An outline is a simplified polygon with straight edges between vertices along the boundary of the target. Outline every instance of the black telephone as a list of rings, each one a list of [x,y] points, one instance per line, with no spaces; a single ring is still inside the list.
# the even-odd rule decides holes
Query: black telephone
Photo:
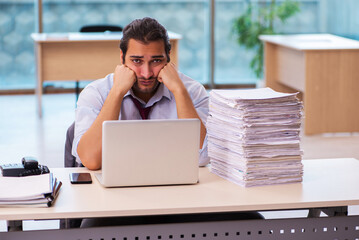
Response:
[[[41,165],[39,165],[37,160],[33,157],[25,157],[23,158],[22,159],[22,164],[10,164],[0,165],[0,168],[4,177],[6,176],[13,177],[19,177],[23,176],[38,175],[48,173],[50,172],[47,166]]]

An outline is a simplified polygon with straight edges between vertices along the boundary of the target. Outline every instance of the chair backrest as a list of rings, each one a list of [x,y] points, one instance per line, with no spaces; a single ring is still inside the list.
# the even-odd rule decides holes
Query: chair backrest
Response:
[[[124,29],[120,26],[110,25],[88,25],[81,27],[80,32],[104,32],[108,31],[115,32],[120,32]]]
[[[76,162],[76,158],[72,154],[72,147],[74,136],[75,122],[73,122],[69,127],[66,134],[65,146],[64,159],[64,166],[67,167],[83,167],[82,163],[80,165]],[[81,226],[82,220],[83,219],[60,219],[60,229],[75,228],[77,228]]]
[[[66,135],[65,145],[64,158],[64,166],[67,167],[79,167],[84,166],[81,164],[79,165],[76,161],[76,157],[72,155],[72,147],[74,136],[75,122],[73,122],[68,129]]]

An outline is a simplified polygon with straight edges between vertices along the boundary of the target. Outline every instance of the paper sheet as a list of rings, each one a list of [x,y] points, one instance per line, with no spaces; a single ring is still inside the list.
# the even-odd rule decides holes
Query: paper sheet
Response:
[[[208,153],[211,160],[211,171],[242,186],[250,186],[280,183],[301,181],[303,170],[301,159],[302,152],[300,148],[300,129],[303,105],[297,98],[295,93],[282,93],[276,92],[269,88],[240,90],[214,90],[210,93],[209,116],[207,120]]]
[[[24,200],[40,198],[47,194],[52,192],[52,178],[51,174],[43,174],[39,175],[22,177],[0,177],[0,202],[3,200]]]

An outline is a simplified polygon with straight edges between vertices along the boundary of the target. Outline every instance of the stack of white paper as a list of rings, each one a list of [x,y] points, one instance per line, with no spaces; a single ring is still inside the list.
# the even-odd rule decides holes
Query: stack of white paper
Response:
[[[207,121],[208,149],[212,172],[242,186],[250,186],[294,182],[301,182],[303,173],[303,167],[301,162],[300,137],[299,138],[302,112],[302,103],[297,99],[296,94],[279,93],[269,88],[241,90],[213,90],[210,94],[210,113]]]
[[[46,204],[47,206],[51,206],[55,200],[57,196],[62,183],[50,173],[51,174],[44,174],[31,176],[21,177],[0,177],[0,206],[7,205],[17,205],[40,204]]]

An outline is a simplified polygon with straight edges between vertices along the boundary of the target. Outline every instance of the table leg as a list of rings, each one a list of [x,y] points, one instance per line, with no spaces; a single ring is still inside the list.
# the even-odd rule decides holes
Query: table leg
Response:
[[[38,114],[39,118],[42,118],[42,85],[41,80],[38,80],[37,86],[36,89],[37,102],[37,106]]]
[[[18,231],[22,231],[23,230],[22,225],[22,220],[15,220],[17,221],[13,220],[15,221],[7,221],[7,226],[8,232]]]
[[[321,212],[322,212],[329,216],[327,217],[343,216],[347,216],[348,214],[348,207],[346,206],[342,206],[344,207],[337,207],[319,208],[315,208],[309,209],[308,218],[315,218],[320,217]]]
[[[43,88],[42,69],[42,60],[41,47],[41,43],[37,43],[36,45],[35,43],[36,63],[37,61],[36,72],[36,84],[35,93],[37,97],[37,109],[39,118],[43,117],[42,116],[42,98]]]

